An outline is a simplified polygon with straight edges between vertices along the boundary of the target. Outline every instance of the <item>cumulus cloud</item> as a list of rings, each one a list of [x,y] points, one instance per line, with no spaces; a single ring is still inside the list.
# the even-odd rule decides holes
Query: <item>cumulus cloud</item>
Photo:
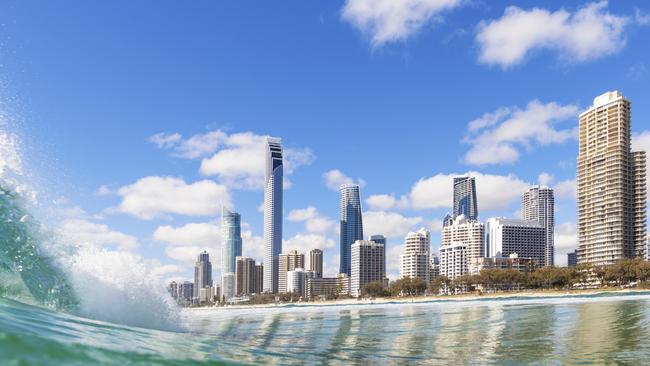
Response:
[[[650,155],[650,130],[646,130],[639,133],[633,134],[632,139],[632,150],[645,150]]]
[[[443,12],[454,8],[461,4],[462,0],[347,0],[342,10],[342,19],[348,22],[370,38],[372,45],[377,46],[390,42],[405,40],[416,33],[422,28],[438,19]]]
[[[371,195],[366,199],[366,203],[370,210],[379,211],[384,211],[389,210],[395,208],[405,208],[409,205],[405,198],[398,199],[392,194],[379,194],[377,195]]]
[[[575,199],[577,196],[577,187],[575,179],[569,179],[557,183],[554,187],[554,194],[556,198],[562,198]]]
[[[522,195],[531,185],[512,174],[506,175],[499,175],[487,174],[476,172],[468,172],[464,174],[438,174],[434,176],[420,179],[412,188],[407,197],[411,208],[418,210],[425,209],[451,208],[452,204],[453,190],[453,179],[455,176],[464,175],[475,177],[477,189],[477,198],[479,205],[479,212],[507,209],[512,204],[519,201]]]
[[[258,190],[263,188],[266,152],[265,147],[268,136],[255,134],[251,132],[228,134],[220,130],[214,130],[201,134],[197,134],[185,139],[180,134],[156,134],[148,139],[160,148],[171,151],[171,156],[189,159],[201,159],[200,173],[205,176],[216,176],[220,182],[234,189]],[[294,170],[300,166],[312,164],[314,157],[310,149],[304,148],[295,149],[284,147],[284,177],[292,174]],[[287,181],[287,188],[291,185],[291,181]]]
[[[221,236],[219,226],[211,223],[190,223],[180,227],[166,226],[159,226],[153,234],[153,239],[159,241],[178,246],[200,246],[218,248]]]
[[[206,216],[217,215],[222,205],[230,205],[230,196],[226,187],[209,180],[204,180],[189,184],[180,178],[170,177],[149,176],[141,179],[131,185],[123,186],[117,190],[117,195],[122,196],[122,202],[116,207],[109,210],[109,212],[119,212],[129,214],[142,219],[149,220],[169,214],[175,214],[193,216]]]
[[[331,190],[339,192],[340,186],[344,184],[356,184],[360,186],[360,187],[364,187],[366,183],[363,179],[359,178],[355,181],[354,179],[347,176],[344,173],[337,169],[332,169],[323,174],[323,178],[325,182],[326,187]]]
[[[148,141],[154,144],[159,148],[168,149],[173,147],[177,145],[181,141],[182,137],[180,134],[176,133],[170,134],[163,133],[159,133],[148,137]]]
[[[535,8],[527,10],[514,6],[507,7],[502,18],[479,23],[476,39],[480,48],[479,62],[491,65],[498,65],[505,68],[521,63],[535,50],[550,50],[556,52],[563,61],[577,62],[591,60],[617,53],[626,46],[625,29],[630,23],[630,17],[616,15],[609,12],[607,0],[585,4],[573,13],[562,8],[553,12],[542,8]]]
[[[380,234],[389,238],[402,240],[408,232],[413,230],[415,226],[423,222],[423,217],[407,217],[395,212],[379,211],[369,211],[363,213],[363,219],[364,233],[367,236]]]
[[[561,105],[553,102],[545,104],[533,99],[523,110],[516,107],[500,108],[495,112],[486,114],[468,124],[468,133],[463,142],[470,144],[472,148],[464,155],[464,162],[471,165],[482,165],[514,163],[520,158],[520,149],[531,149],[537,146],[562,143],[577,137],[577,127],[560,128],[556,126],[561,122],[576,118],[578,111],[578,107],[574,105]]]
[[[287,252],[291,250],[297,250],[298,252],[306,254],[309,250],[316,249],[323,249],[321,250],[335,248],[335,241],[323,235],[308,233],[302,233],[294,236],[289,239],[283,241],[283,252]]]
[[[58,231],[66,241],[67,240],[74,244],[84,247],[94,247],[99,248],[110,247],[125,251],[133,251],[137,246],[137,239],[133,236],[117,231],[112,230],[106,225],[93,222],[81,219],[70,219],[63,222]]]
[[[337,225],[335,221],[327,217],[321,215],[314,206],[309,206],[304,209],[295,209],[289,212],[288,218],[290,221],[299,222],[304,222],[306,233],[327,234],[335,233]]]
[[[577,225],[573,222],[565,222],[559,225],[556,225],[555,232],[554,241],[556,264],[563,265],[567,263],[567,254],[574,251],[578,246],[578,240]]]

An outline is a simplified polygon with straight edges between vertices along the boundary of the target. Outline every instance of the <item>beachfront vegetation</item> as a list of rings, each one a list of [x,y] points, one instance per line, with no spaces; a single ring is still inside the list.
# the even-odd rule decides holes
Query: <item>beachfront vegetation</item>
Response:
[[[632,259],[628,260],[622,260],[608,266],[593,266],[582,264],[575,267],[542,267],[530,272],[521,272],[510,269],[484,269],[477,275],[466,275],[455,278],[453,281],[443,276],[436,277],[429,283],[428,290],[429,294],[448,293],[457,293],[479,291],[495,292],[504,291],[513,291],[526,289],[557,290],[591,287],[608,287],[612,286],[623,287],[635,286],[645,288],[649,287],[650,275],[650,262],[639,259]]]

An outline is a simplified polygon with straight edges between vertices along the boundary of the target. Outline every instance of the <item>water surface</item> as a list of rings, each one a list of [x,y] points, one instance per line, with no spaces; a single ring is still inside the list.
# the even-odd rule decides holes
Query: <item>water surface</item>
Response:
[[[597,295],[544,299],[497,299],[455,302],[443,301],[429,303],[317,307],[299,307],[256,309],[183,311],[179,326],[185,331],[173,332],[130,327],[85,319],[4,299],[0,301],[0,360],[26,361],[35,364],[81,364],[96,363],[122,365],[135,364],[284,364],[291,365],[314,364],[618,364],[645,364],[650,357],[650,293],[637,294]]]

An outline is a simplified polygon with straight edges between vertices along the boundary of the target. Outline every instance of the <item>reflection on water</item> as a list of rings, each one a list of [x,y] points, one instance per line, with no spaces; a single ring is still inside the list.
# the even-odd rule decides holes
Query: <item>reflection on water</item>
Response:
[[[239,345],[237,359],[244,362],[290,364],[316,363],[321,364],[407,364],[412,363],[435,364],[488,364],[501,363],[520,364],[627,363],[637,363],[650,357],[650,325],[648,319],[650,297],[587,299],[558,299],[550,301],[491,301],[392,305],[369,307],[298,308],[280,309],[202,312],[189,314],[188,318],[194,329],[201,333],[212,333],[216,342],[234,342]]]
[[[650,355],[650,292],[642,295],[586,296],[571,298],[491,300],[367,306],[304,307],[264,309],[184,311],[183,318],[189,331],[184,334],[121,326],[84,319],[0,299],[0,360],[17,360],[27,364],[46,364],[55,359],[62,364],[102,364],[125,365],[137,363],[158,365],[214,364],[225,360],[244,364],[300,365],[304,364],[345,365],[390,364],[395,365],[418,364],[512,364],[648,364]]]

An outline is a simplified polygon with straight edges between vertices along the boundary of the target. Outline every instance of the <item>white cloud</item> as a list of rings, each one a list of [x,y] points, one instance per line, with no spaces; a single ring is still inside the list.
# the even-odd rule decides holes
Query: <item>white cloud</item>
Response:
[[[101,185],[94,193],[95,195],[100,196],[105,196],[113,194],[113,191],[106,185]]]
[[[399,244],[393,244],[395,245],[388,244],[388,247],[386,249],[386,267],[387,275],[390,280],[396,280],[399,278],[400,264],[400,255],[403,249],[403,245]]]
[[[311,219],[317,216],[318,214],[317,210],[314,206],[310,206],[304,209],[295,209],[289,212],[288,217],[289,221],[303,221]]]
[[[577,195],[577,188],[575,179],[568,179],[570,180],[565,180],[557,183],[554,187],[554,194],[556,198],[561,198],[576,199]]]
[[[463,141],[469,143],[471,147],[464,157],[464,162],[473,165],[481,165],[513,163],[519,159],[521,148],[531,149],[537,145],[541,146],[561,143],[577,137],[577,127],[571,127],[563,129],[557,128],[556,124],[577,117],[578,107],[574,105],[561,105],[552,102],[544,104],[537,100],[532,100],[523,110],[516,107],[506,108],[499,108],[496,112],[487,114],[468,123],[468,134]]]
[[[111,230],[107,225],[95,223],[81,219],[69,219],[60,226],[59,231],[63,238],[77,245],[87,247],[96,247],[100,248],[107,247],[114,247],[123,251],[133,251],[137,246],[137,239],[133,236],[116,231]]]
[[[291,250],[296,250],[301,253],[306,254],[309,250],[314,249],[322,249],[322,250],[334,248],[335,246],[335,242],[323,235],[306,233],[302,233],[294,236],[289,239],[283,241],[283,252],[287,252]]]
[[[153,239],[173,245],[178,246],[198,246],[219,248],[221,235],[219,226],[211,223],[190,223],[179,227],[165,226],[161,226],[157,228],[153,234]]]
[[[173,147],[177,145],[183,137],[177,133],[172,134],[158,133],[148,138],[148,141],[154,144],[159,148],[168,149]]]
[[[162,149],[171,150],[171,156],[189,159],[197,159],[202,158],[199,172],[205,176],[215,176],[224,184],[234,189],[247,189],[258,190],[263,188],[266,153],[265,149],[267,136],[255,134],[251,132],[228,134],[220,130],[215,130],[200,134],[196,134],[184,140],[180,134],[166,134],[160,133],[152,136],[149,140]],[[314,158],[312,152],[305,148],[300,149],[284,148],[284,170],[285,178],[301,165],[310,165]],[[291,187],[291,182],[286,180],[286,188]]]
[[[565,265],[567,260],[566,256],[568,252],[573,252],[578,246],[578,238],[577,227],[574,222],[565,222],[556,226],[555,231],[554,241],[556,265]]]
[[[254,235],[251,230],[242,230],[242,242],[243,240],[242,249],[243,255],[256,259],[259,263],[263,261],[264,249],[264,241],[263,237]],[[247,227],[244,222],[241,227]]]
[[[199,246],[167,246],[165,249],[165,255],[169,258],[176,260],[187,266],[193,266],[196,261],[198,256],[202,251],[206,250],[210,253],[211,257],[211,261],[213,266],[213,272],[219,269],[220,261],[215,261],[213,256],[217,250],[216,248],[210,248]]]
[[[230,205],[230,197],[226,187],[209,180],[204,180],[189,184],[180,178],[168,177],[149,176],[141,179],[130,185],[122,187],[116,193],[122,197],[122,203],[109,211],[125,213],[148,220],[168,214],[174,214],[194,216],[204,216],[217,215],[222,205]]]
[[[539,174],[538,179],[538,183],[541,185],[545,186],[549,186],[552,184],[553,184],[555,178],[554,177],[552,174],[544,172],[543,172]]]
[[[380,234],[389,238],[402,240],[408,232],[413,230],[415,226],[423,222],[422,217],[406,217],[394,212],[378,211],[369,211],[363,213],[363,219],[364,233],[367,236]]]
[[[366,203],[370,210],[379,211],[384,211],[389,210],[395,208],[408,208],[408,202],[403,196],[401,199],[397,199],[393,194],[379,194],[377,195],[372,195],[366,199]]]
[[[469,172],[460,175],[468,175],[476,178],[477,196],[479,207],[479,212],[505,209],[509,208],[512,203],[517,202],[521,199],[521,196],[531,185],[513,175],[499,175],[485,174],[477,172]],[[452,204],[453,190],[453,178],[460,174],[438,174],[428,178],[420,179],[412,188],[408,195],[408,199],[412,208],[417,210],[426,209],[451,208]]]
[[[363,33],[370,37],[373,46],[379,46],[385,43],[404,40],[415,34],[420,29],[438,19],[441,13],[458,6],[463,2],[460,0],[347,0],[342,10],[342,19],[350,23]]]
[[[295,209],[289,212],[288,218],[290,221],[303,222],[305,223],[305,229],[308,233],[325,234],[336,232],[336,222],[329,218],[321,215],[314,206],[309,206],[304,209]]]
[[[476,39],[480,47],[479,62],[492,65],[496,64],[506,68],[521,63],[532,51],[542,49],[556,51],[562,60],[573,62],[586,61],[617,53],[625,47],[626,41],[624,31],[630,21],[628,17],[615,15],[607,11],[608,1],[600,1],[587,4],[573,12],[562,9],[552,12],[546,9],[536,8],[525,10],[515,6],[507,7],[501,18],[487,22],[483,21],[479,24]]]
[[[635,14],[634,18],[636,23],[640,25],[649,25],[650,23],[650,14],[642,12],[640,9],[636,8],[635,10]]]
[[[323,174],[324,181],[326,186],[331,190],[339,192],[340,186],[344,184],[356,184],[360,186],[360,187],[364,187],[366,183],[363,179],[359,178],[355,181],[355,180],[345,175],[344,173],[337,169],[333,169]]]
[[[647,154],[650,154],[650,130],[646,130],[639,133],[633,134],[632,139],[632,146],[633,150],[645,150]]]

